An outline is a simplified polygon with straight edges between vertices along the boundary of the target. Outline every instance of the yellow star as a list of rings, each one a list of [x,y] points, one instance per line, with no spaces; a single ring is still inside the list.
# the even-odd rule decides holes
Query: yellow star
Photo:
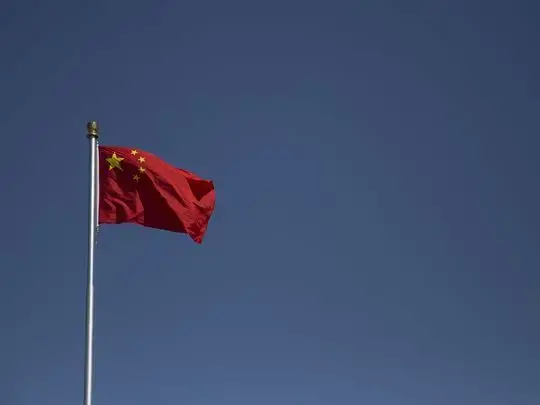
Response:
[[[111,157],[106,159],[106,160],[109,164],[109,170],[112,170],[116,168],[123,170],[123,169],[121,166],[121,161],[125,160],[123,159],[125,158],[118,157],[115,152]]]
[[[140,179],[140,177],[136,174],[134,175],[133,176],[133,181],[134,179],[137,183]]]
[[[144,173],[145,172],[145,168],[141,167],[138,168],[140,169],[138,169],[140,173]]]
[[[131,150],[131,154],[134,156],[138,154],[138,151],[136,150]]]
[[[138,161],[141,163],[144,163],[145,161],[145,157],[141,157],[143,156],[139,157]]]

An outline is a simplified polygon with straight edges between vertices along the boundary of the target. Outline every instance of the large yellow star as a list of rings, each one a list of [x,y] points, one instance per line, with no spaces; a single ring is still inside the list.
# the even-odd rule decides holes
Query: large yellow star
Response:
[[[109,164],[109,170],[112,170],[116,168],[123,170],[120,163],[124,160],[124,158],[118,157],[115,152],[113,155],[109,158],[106,159],[106,160]]]

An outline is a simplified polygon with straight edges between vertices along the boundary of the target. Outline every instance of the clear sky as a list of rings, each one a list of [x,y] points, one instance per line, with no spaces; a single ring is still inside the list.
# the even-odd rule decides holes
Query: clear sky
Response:
[[[186,236],[129,225],[101,227],[96,262],[95,385],[94,404],[167,405],[537,405],[540,400],[540,309],[539,75],[540,5],[534,1],[383,1],[89,1],[3,1],[0,16],[0,121],[2,125],[2,239],[0,261],[0,405],[82,405],[88,177],[87,120],[97,119],[101,126],[101,143],[141,148],[216,182],[217,206],[203,246],[196,245]]]

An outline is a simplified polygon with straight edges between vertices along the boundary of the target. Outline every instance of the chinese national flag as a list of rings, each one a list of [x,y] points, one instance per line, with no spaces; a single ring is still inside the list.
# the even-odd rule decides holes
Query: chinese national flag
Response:
[[[196,242],[201,244],[215,205],[215,193],[212,181],[203,179],[190,172],[174,167],[154,155],[139,149],[121,147],[99,146],[99,224],[135,223],[147,227],[188,234]]]

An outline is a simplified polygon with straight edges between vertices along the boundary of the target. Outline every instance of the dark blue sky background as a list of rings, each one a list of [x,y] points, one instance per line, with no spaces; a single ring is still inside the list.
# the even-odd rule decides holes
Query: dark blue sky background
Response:
[[[537,405],[540,400],[540,307],[539,76],[540,6],[533,1],[198,1],[21,1],[3,1],[0,16],[0,100],[3,233],[0,260],[0,405],[68,405],[82,403],[88,176],[88,148],[84,126],[90,118],[101,122],[101,144],[135,146],[215,181],[218,205],[204,244],[199,247],[186,236],[126,225],[101,227],[96,266],[95,404],[226,405]]]

